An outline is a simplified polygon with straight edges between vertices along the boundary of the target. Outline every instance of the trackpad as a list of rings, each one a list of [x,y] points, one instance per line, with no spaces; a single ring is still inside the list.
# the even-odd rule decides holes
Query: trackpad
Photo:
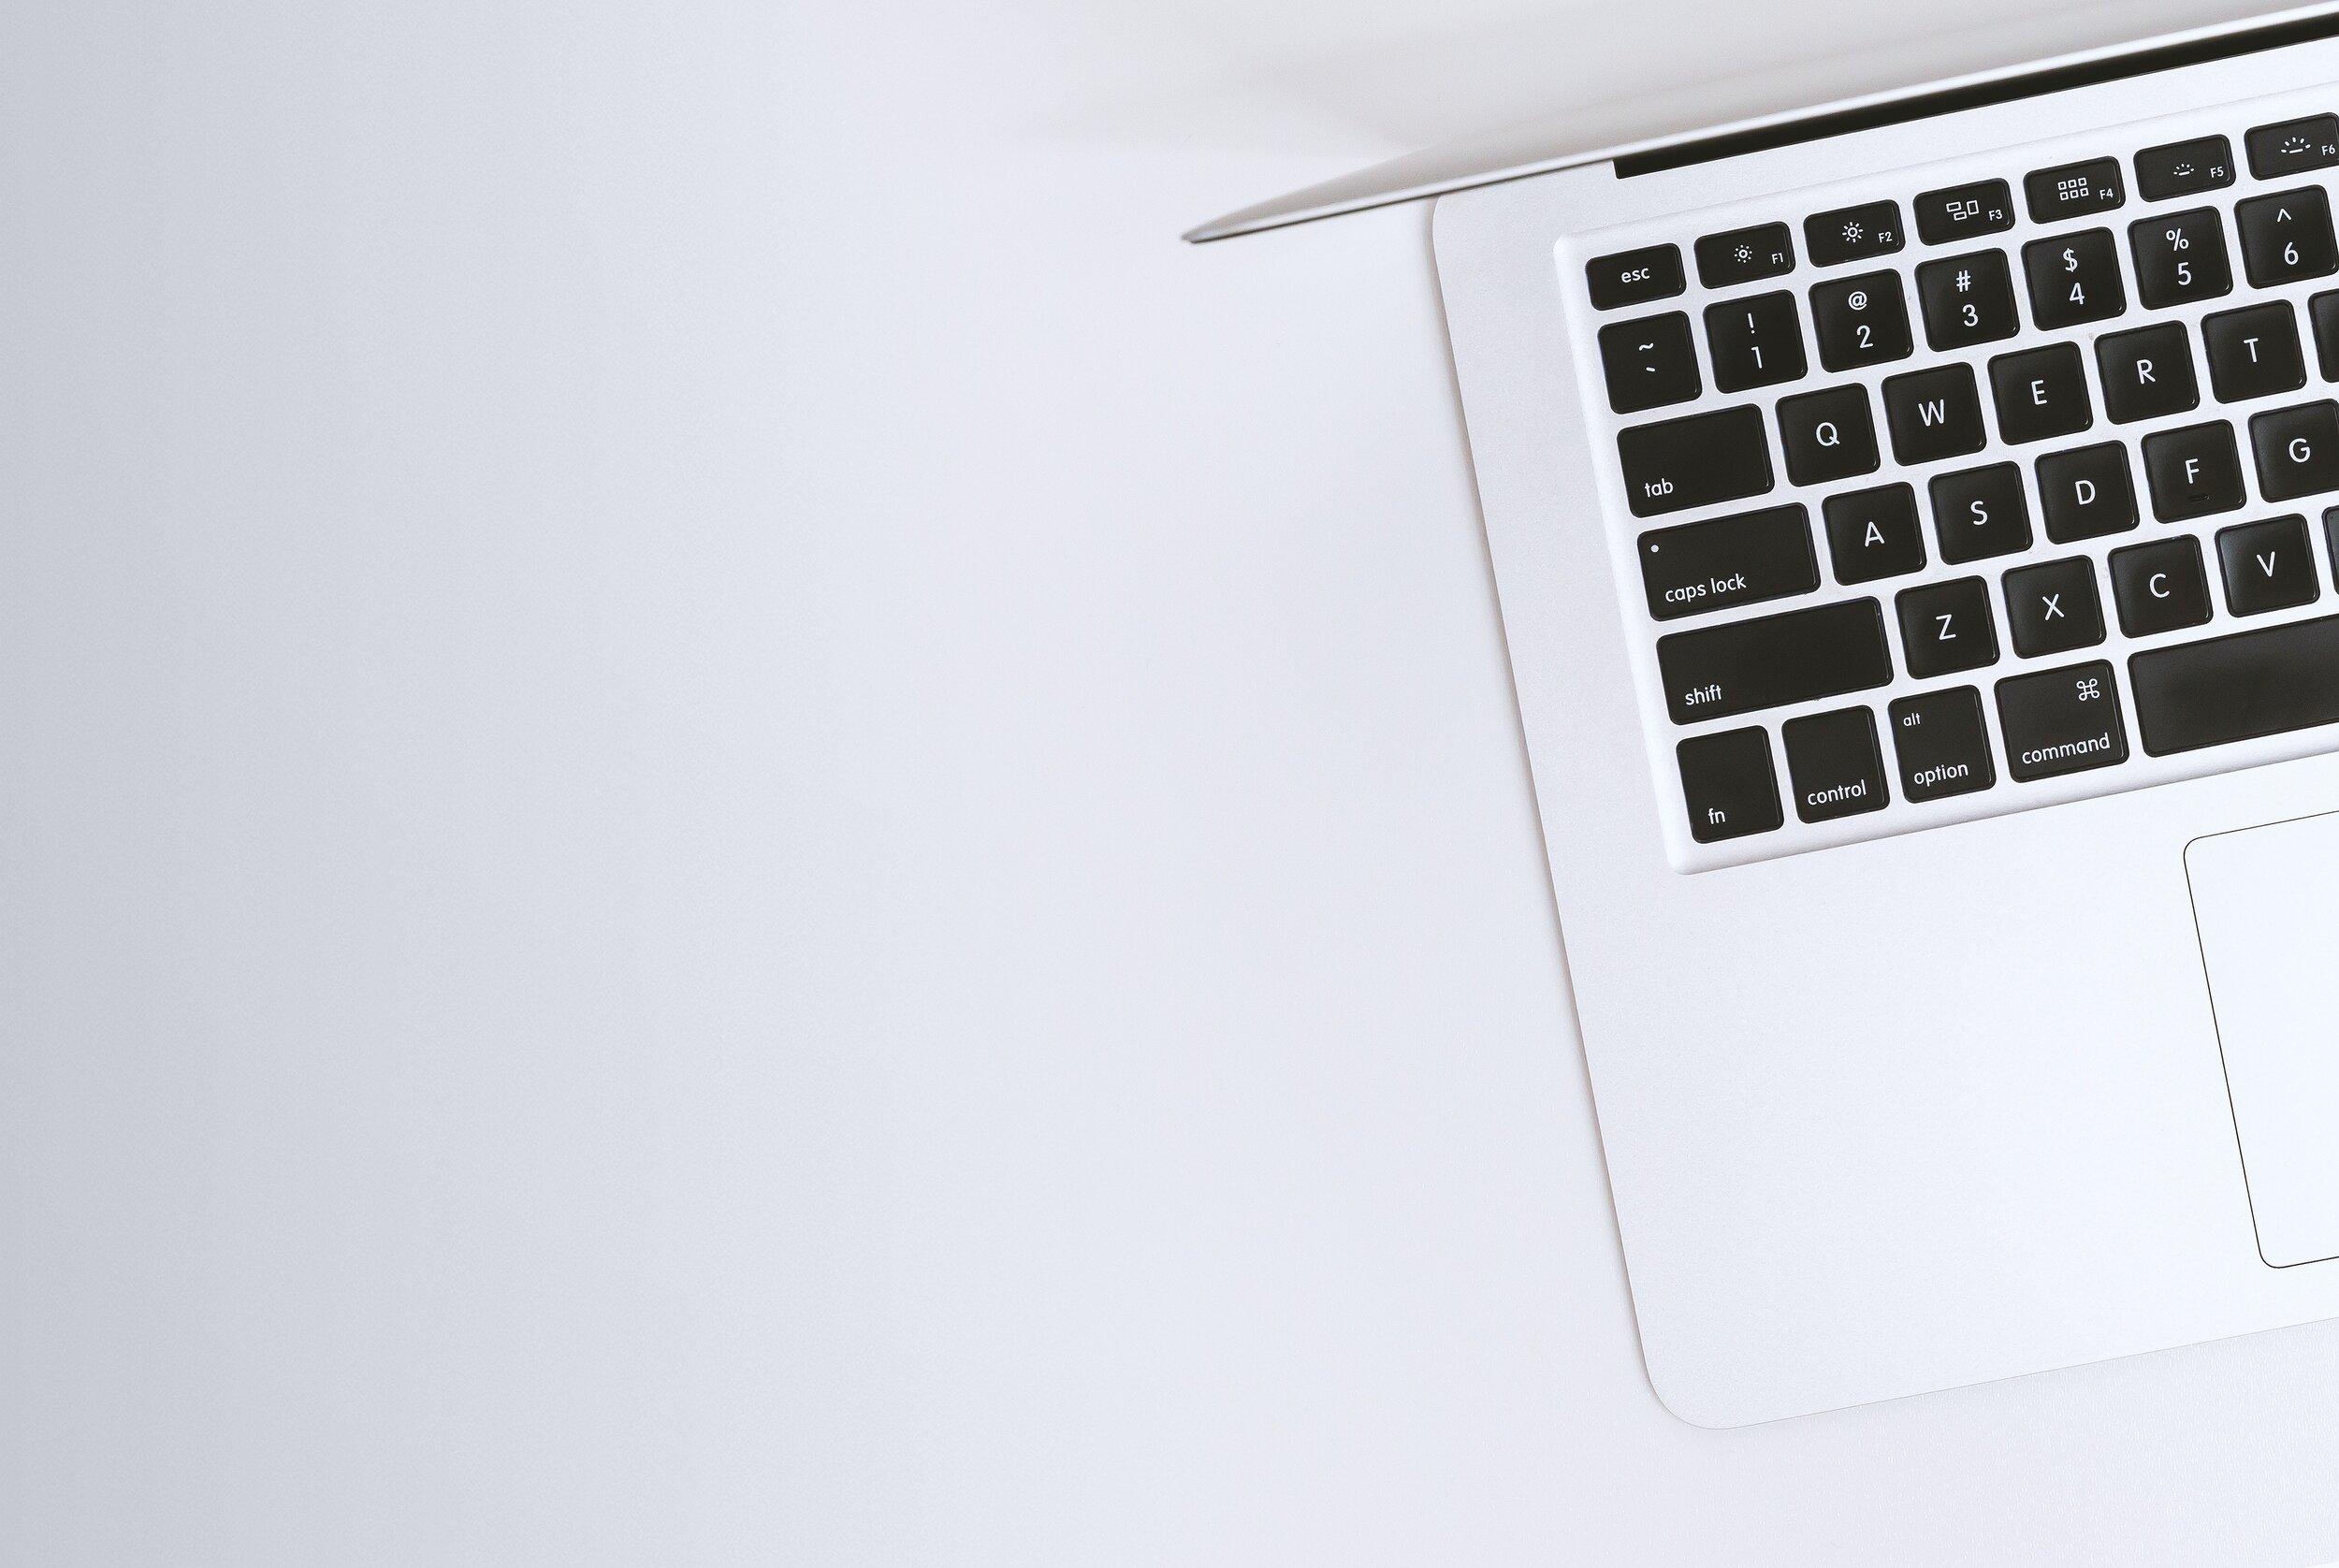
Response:
[[[2331,979],[2339,964],[2339,812],[2196,839],[2185,856],[2261,1257],[2279,1268],[2339,1257],[2339,1017]]]

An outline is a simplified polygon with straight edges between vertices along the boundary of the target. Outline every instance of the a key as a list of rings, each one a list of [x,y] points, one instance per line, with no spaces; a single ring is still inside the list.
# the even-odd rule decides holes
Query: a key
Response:
[[[1812,265],[1823,268],[1898,252],[1906,242],[1897,202],[1883,200],[1813,214],[1804,221],[1805,250]]]
[[[1836,581],[1848,586],[1919,571],[1926,560],[1913,488],[1905,483],[1832,496],[1824,503],[1823,514]]]
[[[1894,272],[1876,272],[1816,284],[1809,292],[1821,365],[1834,372],[1905,358],[1911,351],[1910,331],[1900,277]]]
[[[2102,158],[2033,171],[2025,177],[2026,200],[2033,223],[2049,224],[2117,208],[2126,200],[2120,165],[2116,159]]]
[[[1681,294],[1686,285],[1679,247],[1667,244],[1592,258],[1586,266],[1588,292],[1595,309],[1608,310]]]
[[[1635,516],[1648,516],[1756,496],[1770,490],[1774,481],[1762,411],[1753,406],[1741,406],[1630,428],[1620,432],[1618,442],[1629,508]]]
[[[1711,843],[1779,829],[1783,823],[1767,735],[1757,726],[1684,739],[1676,749],[1692,836],[1699,843]]]
[[[2010,462],[1938,475],[1930,482],[1929,490],[1940,560],[1949,565],[2019,552],[2030,546],[2031,530],[2018,466]]]
[[[2114,423],[2128,423],[2185,412],[2198,406],[2199,393],[2187,332],[2182,324],[2173,322],[2099,338],[2095,348],[2107,416]]]
[[[2053,330],[2116,316],[2125,310],[2125,296],[2114,237],[2109,229],[2098,228],[2026,244],[2023,254],[2033,320],[2042,329]]]
[[[2041,657],[2095,646],[2104,641],[2105,628],[2092,564],[2085,557],[2074,557],[2009,571],[2002,583],[2011,641],[2018,657]]]
[[[2320,595],[2305,519],[2296,515],[2227,528],[2218,533],[2216,543],[2229,611],[2239,617],[2310,604]]]
[[[2015,444],[2077,433],[2092,424],[2083,358],[2075,344],[2058,343],[1998,356],[1990,362],[1989,371],[2001,437],[2007,443]]]
[[[2015,216],[2009,185],[2004,180],[1990,180],[1921,194],[1913,202],[1919,235],[1925,244],[1938,245],[1978,238],[2012,227]]]
[[[2216,208],[2201,208],[2140,220],[2129,226],[2129,240],[2140,299],[2145,307],[2157,309],[2221,297],[2230,292],[2233,284],[2221,218]]]
[[[1802,505],[1788,505],[1650,530],[1641,535],[1637,546],[1649,614],[1659,620],[1733,607],[1814,590],[1820,583],[1807,511]]]
[[[2339,402],[2321,401],[2254,415],[2250,423],[2251,440],[2261,496],[2269,501],[2285,501],[2339,488]]]
[[[1788,719],[1781,732],[1797,816],[1809,824],[1883,808],[1890,799],[1871,712],[1864,705]]]
[[[1830,483],[1873,472],[1880,465],[1877,443],[1867,390],[1856,384],[1781,399],[1777,411],[1786,470],[1791,485],[1810,486]]]
[[[2339,382],[2339,290],[2317,294],[2309,302],[2308,311],[2317,347],[2317,367],[2322,379],[2328,382]]]
[[[1708,289],[1722,288],[1782,274],[1794,269],[1794,251],[1791,232],[1785,223],[1771,223],[1702,237],[1695,242],[1694,253],[1701,283]]]
[[[2334,240],[2327,195],[2317,185],[2242,201],[2234,209],[2246,276],[2252,285],[2264,288],[2339,272],[2339,241]]]
[[[2159,756],[2339,722],[2339,616],[2260,628],[2203,641],[2138,653],[2128,662],[2141,743],[2147,754]]]
[[[1614,323],[1601,328],[1599,341],[1609,400],[1615,413],[1627,414],[1693,399],[1703,390],[1691,324],[1686,312],[1676,312],[1635,321]]]
[[[2127,450],[2115,441],[2041,457],[2036,467],[2043,530],[2051,542],[2067,544],[2130,530],[2138,526],[2139,516]]]
[[[2259,180],[2271,180],[2339,164],[2339,117],[2323,114],[2251,128],[2245,135],[2245,146],[2253,175]]]
[[[1980,577],[1967,577],[1909,588],[1897,595],[1896,608],[1905,662],[1911,677],[1923,679],[1980,668],[1997,663],[1999,654],[1987,584]]]
[[[1970,367],[1959,362],[1885,379],[1882,389],[1895,459],[1902,465],[1914,465],[1981,451],[1986,439],[1977,383]]]
[[[2148,636],[2201,624],[2210,619],[2212,611],[2198,543],[2189,536],[2176,536],[2114,551],[2107,559],[2122,632],[2131,637]]]
[[[2006,256],[1998,251],[1983,251],[1924,263],[1917,269],[1917,285],[1930,348],[1947,351],[2013,336],[2020,325]]]
[[[2230,142],[2224,136],[2213,136],[2143,149],[2135,155],[2136,186],[2143,199],[2156,201],[2222,188],[2232,183],[2235,175]]]
[[[2156,518],[2163,522],[2182,521],[2241,506],[2244,502],[2244,487],[2239,455],[2231,428],[2223,422],[2211,422],[2147,435],[2143,442],[2143,459]]]
[[[2115,677],[2109,662],[2099,661],[1998,680],[1997,698],[2010,776],[2019,782],[2116,764],[2126,760],[2128,748]]]
[[[1778,291],[1709,305],[1704,314],[1716,389],[1725,392],[1735,392],[1799,379],[1808,368],[1793,294]]]
[[[1901,698],[1891,704],[1888,713],[1903,796],[1913,805],[1985,790],[1995,784],[1995,768],[1979,693],[1973,687],[1958,687]]]
[[[1861,599],[1672,633],[1658,640],[1657,655],[1669,714],[1675,723],[1689,723],[1838,695],[1888,684],[1893,675],[1879,603],[1873,599]]]
[[[2293,309],[2288,302],[2278,300],[2209,315],[2201,323],[2214,396],[2220,401],[2233,401],[2300,389],[2305,384],[2305,370]]]

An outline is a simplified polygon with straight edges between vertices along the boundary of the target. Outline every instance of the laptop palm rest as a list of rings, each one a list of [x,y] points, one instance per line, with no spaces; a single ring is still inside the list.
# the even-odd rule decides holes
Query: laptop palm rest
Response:
[[[2186,846],[2185,860],[2260,1255],[2277,1269],[2339,1257],[2339,1023],[2331,990],[2339,933],[2339,812],[2202,837]]]

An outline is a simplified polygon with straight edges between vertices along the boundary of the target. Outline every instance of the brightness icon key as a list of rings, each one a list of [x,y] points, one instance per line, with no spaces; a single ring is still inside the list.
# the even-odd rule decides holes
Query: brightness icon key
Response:
[[[1899,207],[1896,201],[1884,200],[1815,213],[1804,219],[1805,248],[1812,266],[1826,267],[1888,254],[1899,251],[1905,243]]]

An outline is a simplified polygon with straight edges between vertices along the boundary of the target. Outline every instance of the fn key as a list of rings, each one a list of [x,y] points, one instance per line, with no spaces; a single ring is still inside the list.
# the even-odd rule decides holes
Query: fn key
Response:
[[[1762,727],[1751,727],[1685,739],[1677,748],[1692,837],[1700,843],[1710,843],[1780,829],[1783,820],[1768,740]]]

